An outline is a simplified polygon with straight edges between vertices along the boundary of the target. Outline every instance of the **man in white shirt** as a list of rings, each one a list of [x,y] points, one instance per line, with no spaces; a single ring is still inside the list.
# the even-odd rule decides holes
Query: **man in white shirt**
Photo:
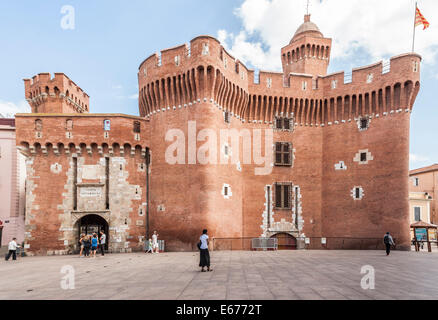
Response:
[[[153,235],[152,236],[152,249],[153,253],[159,253],[158,236],[157,231],[154,231]]]
[[[16,253],[17,247],[21,247],[17,244],[16,239],[17,238],[13,238],[12,241],[9,242],[8,247],[9,252],[8,253],[5,259],[7,262],[12,254],[13,260],[16,260]]]

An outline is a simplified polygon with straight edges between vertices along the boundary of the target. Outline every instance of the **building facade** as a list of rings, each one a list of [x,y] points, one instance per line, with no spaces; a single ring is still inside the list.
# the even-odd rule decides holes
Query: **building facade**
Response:
[[[421,57],[413,53],[396,56],[386,62],[354,69],[350,75],[342,73],[326,74],[330,59],[331,43],[307,15],[290,42],[281,50],[282,72],[255,72],[229,54],[217,40],[209,36],[199,36],[188,44],[165,50],[146,58],[139,66],[139,117],[114,114],[89,114],[88,96],[64,74],[40,74],[25,82],[26,97],[31,105],[33,113],[17,115],[17,144],[27,157],[26,243],[29,253],[68,253],[74,251],[79,232],[106,228],[109,233],[109,250],[130,251],[140,248],[144,239],[157,229],[168,250],[194,250],[200,233],[205,227],[214,239],[238,239],[287,236],[293,245],[300,239],[324,239],[330,248],[341,248],[333,239],[379,239],[389,230],[397,240],[398,248],[410,250],[408,168],[410,115],[419,87]],[[370,247],[362,241],[361,248]]]
[[[413,170],[410,171],[409,176],[410,204],[411,222],[422,221],[433,224],[438,224],[437,210],[438,184],[438,164],[433,165]]]
[[[15,119],[9,119],[1,118],[0,121],[0,212],[0,220],[3,227],[1,241],[1,246],[6,246],[15,236],[18,242],[22,242],[24,239],[25,200],[25,181],[26,177],[25,164],[25,157],[18,150],[16,146],[15,123]]]

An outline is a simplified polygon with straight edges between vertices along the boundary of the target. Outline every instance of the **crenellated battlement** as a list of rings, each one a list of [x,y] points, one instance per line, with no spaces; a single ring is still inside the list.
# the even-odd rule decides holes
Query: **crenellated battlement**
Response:
[[[41,155],[53,154],[57,155],[66,154],[92,155],[94,153],[114,155],[119,156],[141,154],[145,149],[149,141],[149,131],[148,120],[140,117],[117,114],[89,114],[85,115],[73,114],[16,114],[17,125],[17,143],[27,155],[43,154]],[[94,128],[91,133],[90,128]]]
[[[390,113],[411,110],[419,89],[420,65],[421,57],[414,53],[395,56],[387,63],[380,62],[370,65],[353,69],[350,77],[343,71],[324,76],[301,73],[289,73],[261,71],[257,74],[226,52],[215,38],[204,36],[193,39],[190,43],[190,55],[187,54],[187,45],[179,46],[161,51],[161,65],[156,64],[157,55],[151,56],[140,65],[139,78],[139,106],[141,115],[148,118],[161,112],[173,111],[199,103],[212,103],[243,122],[264,123],[271,123],[276,116],[293,114],[296,120],[296,125],[322,126],[342,123],[362,117],[384,116]]]
[[[89,96],[78,86],[63,73],[55,73],[53,79],[49,73],[40,73],[29,79],[24,79],[26,99],[30,105],[33,113],[89,113]]]

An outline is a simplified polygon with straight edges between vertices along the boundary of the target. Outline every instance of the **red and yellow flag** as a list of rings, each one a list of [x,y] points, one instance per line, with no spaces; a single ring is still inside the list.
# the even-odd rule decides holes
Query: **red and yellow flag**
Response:
[[[416,10],[415,27],[421,25],[423,25],[423,30],[429,27],[430,25],[428,21],[425,18],[417,7]]]

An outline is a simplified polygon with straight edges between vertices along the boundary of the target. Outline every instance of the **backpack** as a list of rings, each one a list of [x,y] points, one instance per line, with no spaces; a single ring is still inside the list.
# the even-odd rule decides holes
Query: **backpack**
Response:
[[[385,235],[384,238],[384,243],[386,244],[390,244],[389,236],[387,235]]]

